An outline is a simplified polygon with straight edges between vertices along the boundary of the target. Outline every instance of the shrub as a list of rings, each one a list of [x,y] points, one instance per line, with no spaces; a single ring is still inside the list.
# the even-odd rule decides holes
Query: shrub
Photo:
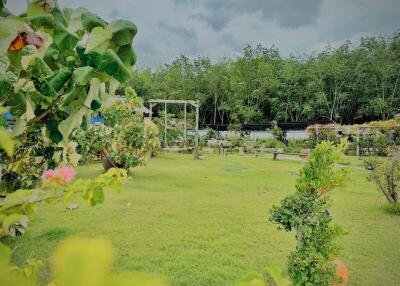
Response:
[[[399,205],[400,191],[400,153],[396,152],[393,157],[389,158],[385,160],[374,159],[370,159],[365,161],[367,168],[371,170],[371,172],[368,178],[375,183],[378,189],[386,198],[389,203],[393,205]]]
[[[372,145],[375,150],[376,154],[380,156],[387,156],[391,148],[394,144],[394,142],[392,138],[391,137],[391,131],[388,129],[378,129],[380,130],[375,130],[375,131],[372,136]]]
[[[271,128],[266,131],[269,131],[276,140],[283,141],[284,137],[286,136],[286,132],[279,127],[277,122],[276,121],[272,121],[271,124]]]
[[[279,206],[273,206],[270,213],[270,220],[278,225],[287,231],[296,231],[297,248],[289,255],[288,266],[289,274],[295,285],[304,286],[314,285],[317,286],[331,286],[335,280],[335,266],[333,262],[334,256],[338,254],[338,248],[334,240],[337,237],[342,234],[342,229],[336,225],[331,225],[332,218],[327,208],[329,204],[329,198],[323,195],[343,183],[346,175],[346,169],[335,169],[334,164],[340,157],[346,146],[345,142],[336,147],[330,142],[324,141],[316,146],[316,147],[311,153],[308,161],[302,169],[296,184],[296,192],[283,200]]]
[[[142,101],[131,87],[126,87],[124,90],[125,95],[122,97],[113,98],[111,103],[103,111],[106,126],[111,129],[111,136],[106,147],[106,154],[111,163],[121,168],[128,169],[139,165],[152,155],[156,154],[159,148],[160,144],[158,137],[159,133],[157,126],[149,119],[143,118],[143,114],[137,111],[142,107]]]
[[[151,156],[156,156],[159,151],[161,144],[159,138],[159,130],[156,124],[153,122],[148,118],[144,118],[144,151],[146,155],[146,156],[153,157]]]
[[[218,132],[214,130],[211,128],[207,128],[206,130],[206,134],[204,135],[202,139],[209,140],[213,139],[217,139],[218,135]]]
[[[184,127],[182,123],[174,118],[175,114],[168,113],[167,116],[167,145],[169,146],[173,145],[172,146],[181,141],[184,135],[184,131],[183,129]],[[159,135],[158,133],[160,144],[161,142],[162,147],[168,147],[166,146],[165,145],[165,125],[164,112],[160,112],[160,117],[156,118],[153,119],[156,125],[158,126],[159,130]],[[189,140],[189,135],[187,138],[188,142]]]
[[[283,148],[285,147],[284,143],[276,139],[258,139],[256,140],[257,146],[267,148]]]
[[[118,125],[114,126],[112,142],[109,148],[108,153],[109,158],[115,165],[119,167],[127,170],[132,167],[138,166],[142,162],[145,160],[145,156],[144,152],[142,152],[144,144],[144,124],[140,122],[140,123],[131,122],[130,124],[124,125]]]
[[[288,146],[286,146],[284,147],[284,151],[288,153],[299,153],[303,150],[302,149],[306,148],[306,140],[302,139],[292,139],[288,141]]]
[[[230,147],[243,147],[246,141],[247,137],[243,136],[241,132],[231,132],[226,134],[224,139],[230,144]]]
[[[109,127],[102,124],[92,125],[87,128],[87,130],[81,129],[77,131],[73,139],[78,144],[77,151],[81,156],[81,163],[88,163],[96,161],[100,159],[101,151],[109,146],[112,140],[113,136],[113,128]]]

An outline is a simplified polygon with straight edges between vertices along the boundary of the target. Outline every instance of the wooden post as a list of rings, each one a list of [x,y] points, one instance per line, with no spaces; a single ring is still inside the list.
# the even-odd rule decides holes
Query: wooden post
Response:
[[[153,105],[150,101],[149,110],[150,108],[150,113],[149,116],[151,120],[152,118],[152,111]]]
[[[356,131],[356,155],[359,156],[360,156],[359,140],[360,132],[359,133],[359,128],[357,128]]]
[[[184,146],[186,150],[187,148],[187,104],[185,101],[184,106]]]
[[[199,101],[197,101],[196,106],[196,118],[195,135],[195,144],[194,155],[194,159],[197,160],[199,159]]]
[[[317,126],[316,128],[316,137],[317,145],[319,142],[319,130]]]
[[[165,108],[164,123],[165,127],[164,125],[164,144],[165,148],[167,148],[167,144],[168,146],[167,141],[167,104],[165,101]]]

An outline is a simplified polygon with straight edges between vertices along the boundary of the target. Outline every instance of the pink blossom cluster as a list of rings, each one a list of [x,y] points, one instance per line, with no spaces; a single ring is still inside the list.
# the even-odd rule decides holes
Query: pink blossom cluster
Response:
[[[52,181],[59,184],[65,184],[70,182],[74,180],[76,173],[76,172],[74,168],[70,166],[66,166],[62,167],[53,169],[50,169],[44,172],[41,177],[43,181]]]

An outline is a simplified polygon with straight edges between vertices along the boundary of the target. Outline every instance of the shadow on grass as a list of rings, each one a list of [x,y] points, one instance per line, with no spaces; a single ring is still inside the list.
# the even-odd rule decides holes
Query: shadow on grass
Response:
[[[62,227],[58,227],[51,229],[36,237],[39,239],[43,239],[49,241],[59,241],[63,239],[70,234],[70,232],[68,228]]]
[[[383,206],[383,209],[386,213],[397,216],[400,216],[400,204],[392,205],[394,204],[387,204]]]

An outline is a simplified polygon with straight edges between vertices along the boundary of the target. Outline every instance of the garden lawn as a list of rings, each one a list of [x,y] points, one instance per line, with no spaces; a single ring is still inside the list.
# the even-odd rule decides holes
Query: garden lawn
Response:
[[[267,265],[280,265],[285,267],[289,252],[295,247],[294,234],[279,230],[267,219],[269,209],[294,190],[295,181],[302,162],[285,159],[274,161],[269,157],[260,157],[231,155],[226,158],[215,155],[205,155],[202,161],[194,161],[191,155],[173,154],[164,154],[148,162],[146,166],[132,170],[132,177],[120,193],[107,193],[105,203],[92,208],[78,199],[79,208],[70,212],[59,204],[40,206],[38,216],[28,229],[25,235],[17,239],[13,261],[18,264],[32,256],[46,260],[58,243],[67,236],[92,237],[106,237],[113,243],[116,257],[113,267],[117,270],[152,272],[165,276],[173,286],[194,285],[233,285],[238,278],[250,271],[263,272]],[[343,247],[343,259],[349,267],[351,286],[400,286],[400,217],[386,213],[383,208],[385,201],[372,184],[366,181],[366,170],[351,167],[350,177],[347,187],[331,192],[332,204],[331,209],[335,222],[344,226],[348,233],[340,242]],[[79,167],[79,175],[83,177],[94,177],[102,172],[101,164]],[[47,265],[41,274],[41,279],[48,280],[49,270]]]

